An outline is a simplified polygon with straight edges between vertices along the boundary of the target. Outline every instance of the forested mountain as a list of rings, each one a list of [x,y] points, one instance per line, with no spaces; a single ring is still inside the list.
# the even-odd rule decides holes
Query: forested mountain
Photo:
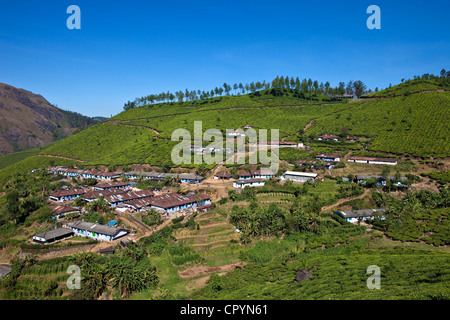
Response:
[[[42,96],[23,89],[19,89],[6,84],[0,83],[0,155],[42,146],[52,142],[72,135],[75,131],[99,122],[98,120],[90,118],[74,112],[62,110],[54,106],[50,103]]]

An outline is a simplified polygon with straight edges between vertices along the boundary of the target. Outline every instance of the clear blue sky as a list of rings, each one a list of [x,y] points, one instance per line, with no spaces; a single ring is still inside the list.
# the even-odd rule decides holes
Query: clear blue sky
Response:
[[[372,89],[376,87],[382,88],[418,74],[429,73],[438,74],[442,68],[450,69],[450,25],[448,21],[450,2],[446,0],[410,1],[353,0],[291,1],[229,1],[140,1],[66,0],[24,1],[4,1],[0,7],[0,82],[39,93],[58,106],[90,116],[109,116],[121,112],[124,102],[147,94],[167,91],[209,89],[228,83],[271,80],[278,75],[308,78],[337,85],[339,81],[362,80]],[[374,4],[381,8],[381,30],[370,30],[366,27],[367,7]],[[67,7],[73,4],[81,8],[81,30],[70,30],[66,27]]]

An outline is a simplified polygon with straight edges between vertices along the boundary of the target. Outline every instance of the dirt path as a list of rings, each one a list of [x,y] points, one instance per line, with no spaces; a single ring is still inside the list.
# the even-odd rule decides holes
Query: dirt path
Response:
[[[143,128],[151,130],[154,132],[159,135],[161,132],[157,130],[154,128],[147,126],[141,125],[137,125],[126,123],[121,123],[126,120],[112,120],[110,121],[102,122],[102,124],[116,124],[124,126],[128,126],[135,127]],[[130,121],[132,121],[131,119]]]
[[[370,192],[370,190],[369,189],[365,189],[363,194],[359,196],[355,197],[339,199],[335,204],[327,206],[322,207],[321,212],[327,211],[335,207],[336,207],[345,202],[358,199],[361,199],[368,195]]]
[[[307,123],[303,130],[305,131],[313,124],[314,120],[315,119],[313,119],[309,121],[308,124]]]
[[[235,263],[224,265],[212,267],[205,266],[199,265],[201,266],[194,266],[187,269],[183,271],[178,271],[178,273],[182,279],[197,277],[198,276],[199,276],[217,272],[225,272],[233,270],[237,268],[242,268],[246,266],[246,262],[238,262],[240,263]]]
[[[62,156],[52,155],[42,154],[38,154],[35,156],[44,157],[48,157],[64,159],[69,160],[81,162],[84,162],[84,160],[83,160],[72,158]]]

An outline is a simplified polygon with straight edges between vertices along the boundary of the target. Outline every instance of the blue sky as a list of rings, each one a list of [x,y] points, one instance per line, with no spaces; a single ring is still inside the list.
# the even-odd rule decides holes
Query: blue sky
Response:
[[[399,83],[401,79],[424,73],[438,74],[442,68],[450,69],[450,30],[448,20],[450,2],[445,0],[413,1],[346,0],[298,1],[215,1],[102,1],[66,0],[22,1],[18,0],[2,3],[0,13],[0,81],[41,95],[60,107],[90,116],[109,116],[121,112],[124,102],[144,95],[166,91],[209,89],[228,83],[271,80],[278,75],[308,78],[337,85],[339,81],[362,80],[372,89]],[[70,30],[66,27],[67,9],[71,5],[78,5],[81,10],[81,30]],[[370,30],[366,27],[367,9],[371,5],[378,5],[381,10],[381,30]]]

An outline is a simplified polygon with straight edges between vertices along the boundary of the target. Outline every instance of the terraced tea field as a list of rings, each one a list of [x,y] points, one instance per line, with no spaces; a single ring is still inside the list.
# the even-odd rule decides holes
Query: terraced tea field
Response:
[[[220,273],[232,269],[241,264],[239,257],[240,246],[238,242],[240,235],[230,223],[219,213],[215,210],[205,213],[201,213],[196,216],[195,221],[200,227],[194,230],[183,229],[179,229],[173,233],[174,237],[181,243],[192,248],[202,257],[202,261],[200,265],[191,266],[184,270],[178,271],[182,278],[192,280],[193,278],[198,285],[203,285],[212,273]]]

